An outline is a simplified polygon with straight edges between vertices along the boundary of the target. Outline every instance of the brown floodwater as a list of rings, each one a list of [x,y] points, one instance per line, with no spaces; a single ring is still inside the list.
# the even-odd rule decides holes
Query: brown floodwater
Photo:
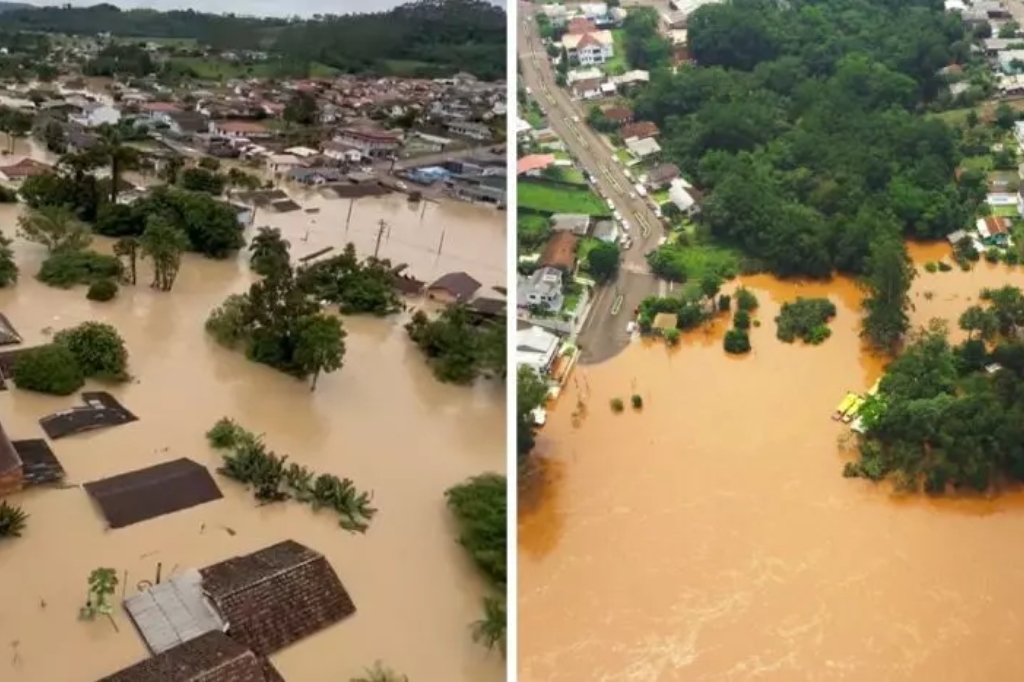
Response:
[[[639,342],[605,364],[579,368],[539,436],[545,486],[539,500],[522,504],[519,527],[519,675],[522,682],[781,681],[1011,682],[1022,678],[1024,552],[1017,541],[1024,533],[1024,495],[949,499],[895,495],[888,487],[842,478],[844,426],[829,418],[846,391],[867,389],[881,373],[884,362],[864,352],[858,337],[859,291],[851,281],[800,285],[760,276],[743,279],[759,295],[761,326],[750,331],[754,352],[741,359],[726,357],[720,339],[724,326],[691,334],[678,349]],[[982,264],[970,272],[921,273],[913,288],[914,322],[957,317],[984,286],[1024,285],[1024,270]],[[802,296],[829,295],[839,309],[830,339],[816,348],[777,342],[773,320],[783,302]],[[643,411],[612,415],[609,400],[642,394]],[[948,254],[948,246],[911,247],[918,263]]]
[[[99,566],[128,572],[127,595],[135,592],[139,581],[153,579],[159,562],[165,573],[203,566],[289,538],[325,553],[355,601],[358,614],[272,657],[288,682],[333,682],[350,679],[378,658],[416,681],[495,682],[505,678],[502,660],[471,640],[470,623],[479,618],[486,587],[455,540],[456,530],[444,503],[443,491],[476,473],[505,470],[504,387],[487,383],[463,389],[437,383],[401,327],[402,319],[349,318],[345,367],[322,378],[316,390],[213,344],[202,329],[207,313],[230,293],[244,291],[250,280],[243,258],[222,263],[187,255],[172,293],[155,293],[148,288],[149,267],[143,262],[138,287],[126,287],[112,303],[89,303],[82,288],[62,292],[35,281],[42,248],[18,242],[15,248],[23,276],[15,288],[0,290],[0,309],[24,335],[26,347],[45,341],[47,332],[93,319],[115,324],[126,339],[134,381],[112,391],[141,421],[52,443],[71,483],[78,484],[186,456],[214,468],[220,458],[206,445],[204,433],[222,415],[264,434],[270,447],[313,469],[352,478],[360,488],[372,490],[380,511],[366,536],[345,534],[332,519],[291,502],[259,508],[239,486],[217,477],[225,499],[111,532],[81,488],[31,490],[13,498],[30,514],[26,536],[0,544],[0,678],[6,682],[90,682],[146,657],[146,649],[124,614],[118,610],[119,634],[106,621],[78,622],[89,572]],[[482,281],[497,283],[503,250],[503,216],[462,205],[429,207],[423,222],[400,201],[374,199],[356,202],[351,231],[360,235],[379,217],[393,224],[394,233],[381,252],[412,262],[419,250],[399,251],[397,246],[448,229],[447,245],[437,268],[465,269]],[[40,417],[73,404],[78,399],[47,397],[14,389],[0,394],[0,418],[12,439],[41,437]],[[303,217],[315,218],[308,244],[343,244],[345,202],[330,202],[315,217],[300,213],[279,222],[302,255]],[[0,225],[9,236],[14,232],[15,208],[0,205]],[[419,260],[413,274],[427,278],[433,260]],[[365,254],[366,239],[355,240]]]

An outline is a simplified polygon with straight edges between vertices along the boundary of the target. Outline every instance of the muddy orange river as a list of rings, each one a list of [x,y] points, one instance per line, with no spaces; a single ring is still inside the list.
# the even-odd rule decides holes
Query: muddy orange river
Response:
[[[110,567],[127,574],[126,595],[134,594],[140,581],[153,580],[159,562],[164,573],[200,567],[289,538],[325,553],[357,605],[358,614],[272,657],[288,682],[335,682],[352,678],[378,659],[418,681],[496,682],[504,678],[504,662],[471,640],[470,624],[479,617],[486,588],[455,541],[456,531],[442,497],[447,488],[479,472],[505,470],[504,388],[493,384],[459,389],[437,383],[401,327],[401,320],[349,319],[345,367],[322,378],[315,394],[307,386],[219,347],[204,335],[203,322],[209,311],[230,293],[244,291],[250,278],[243,258],[225,263],[187,256],[173,291],[165,295],[148,289],[149,267],[143,263],[138,287],[126,287],[112,303],[90,303],[81,288],[62,292],[34,280],[42,248],[18,242],[15,248],[23,276],[15,288],[0,290],[0,308],[24,336],[26,346],[45,341],[48,332],[91,319],[113,323],[125,336],[135,381],[112,391],[141,421],[53,442],[52,446],[74,485],[185,456],[215,468],[220,458],[205,443],[204,432],[222,415],[264,434],[270,447],[313,469],[352,478],[359,487],[372,490],[380,512],[365,536],[347,534],[334,521],[293,502],[259,508],[239,486],[217,476],[225,499],[111,532],[82,489],[40,489],[17,494],[11,499],[31,514],[25,536],[0,542],[0,676],[4,682],[90,682],[143,659],[147,651],[123,611],[117,609],[118,634],[105,621],[79,622],[76,615],[86,596],[86,577],[94,567]],[[416,275],[428,279],[432,268],[465,269],[484,282],[501,281],[504,215],[464,206],[430,206],[423,221],[400,200],[359,200],[350,232],[366,235],[382,217],[394,227],[381,253],[410,262]],[[78,400],[42,396],[15,389],[0,394],[0,416],[11,439],[43,437],[37,419]],[[342,244],[347,201],[313,215],[299,213],[277,221],[301,255],[309,217],[315,217],[307,244]],[[429,255],[417,262],[418,246],[447,227],[449,261]],[[14,208],[1,206],[0,225],[9,236],[14,232]]]
[[[638,342],[606,364],[578,368],[538,439],[546,485],[539,500],[521,502],[519,533],[519,673],[521,682],[782,681],[1012,682],[1024,679],[1022,616],[1024,612],[1024,550],[1017,548],[1024,533],[1024,497],[1018,494],[958,500],[896,496],[887,488],[841,477],[845,426],[829,418],[847,390],[866,390],[882,372],[882,363],[862,351],[858,337],[859,291],[848,281],[801,286],[758,276],[743,279],[759,295],[761,327],[750,330],[754,352],[739,360],[723,354],[720,328],[691,334],[677,350]],[[914,323],[958,316],[983,287],[1009,283],[1024,287],[1024,269],[980,264],[972,272],[922,273],[913,286]],[[840,307],[831,338],[816,348],[776,341],[774,318],[781,304],[798,296],[828,296]],[[608,400],[642,394],[644,411],[612,415]],[[945,246],[914,247],[917,263],[945,254]],[[586,416],[573,419],[580,399]]]

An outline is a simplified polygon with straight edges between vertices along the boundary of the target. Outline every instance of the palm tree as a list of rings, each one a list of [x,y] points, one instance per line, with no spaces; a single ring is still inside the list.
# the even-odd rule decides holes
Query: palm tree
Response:
[[[134,147],[125,146],[122,133],[118,128],[108,126],[101,129],[100,134],[100,142],[95,152],[99,157],[109,163],[111,172],[111,188],[110,201],[115,204],[118,194],[121,175],[123,171],[136,168],[139,164],[139,152]]]
[[[507,622],[506,606],[504,600],[494,597],[486,597],[483,602],[484,610],[484,618],[473,623],[473,640],[484,644],[489,650],[498,647],[505,655]]]
[[[20,537],[26,526],[28,515],[19,507],[11,505],[5,501],[0,501],[0,538],[11,537]]]
[[[350,682],[409,682],[409,678],[386,667],[378,660],[371,668],[367,668],[360,677],[351,678]]]

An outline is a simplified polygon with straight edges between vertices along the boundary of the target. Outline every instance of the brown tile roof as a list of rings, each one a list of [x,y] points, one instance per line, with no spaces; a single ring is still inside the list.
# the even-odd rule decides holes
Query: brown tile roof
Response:
[[[19,179],[48,173],[52,171],[52,166],[30,158],[25,158],[13,164],[6,166],[0,167],[0,173],[11,179]]]
[[[288,540],[247,555],[236,557],[202,569],[203,588],[214,607],[228,624],[228,634],[260,655],[270,655],[355,613],[355,606],[332,568],[323,555],[294,541]]]
[[[219,631],[215,631],[203,635],[130,667],[103,678],[98,682],[283,682],[283,679],[270,663]]]
[[[652,169],[648,174],[648,182],[655,186],[667,183],[676,178],[680,177],[681,173],[679,168],[675,164],[669,163],[663,163]]]
[[[656,137],[659,133],[659,129],[655,123],[648,121],[638,121],[624,126],[619,131],[620,137],[625,140],[635,137],[641,139]]]
[[[562,231],[554,234],[548,242],[538,262],[539,267],[555,267],[568,270],[572,268],[575,262],[575,255],[577,240],[577,236],[568,231]]]
[[[98,504],[111,528],[120,528],[222,498],[222,494],[207,469],[203,466],[186,458],[171,461],[84,484],[85,490]]]
[[[427,287],[428,291],[437,290],[447,292],[461,302],[468,301],[482,287],[481,283],[469,275],[465,272],[455,272],[445,274],[436,280]]]
[[[1000,234],[1007,234],[1009,231],[1009,222],[1006,218],[993,216],[984,216],[984,222],[991,235]]]
[[[598,30],[596,24],[588,19],[580,17],[578,17],[571,20],[568,24],[567,33],[572,34],[587,34]]]
[[[603,110],[603,115],[611,121],[621,123],[628,121],[633,118],[633,112],[631,108],[622,106],[612,106]]]

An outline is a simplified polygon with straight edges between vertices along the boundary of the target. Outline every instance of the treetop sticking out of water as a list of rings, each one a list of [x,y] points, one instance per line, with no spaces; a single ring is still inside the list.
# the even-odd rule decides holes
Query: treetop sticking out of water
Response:
[[[981,491],[1005,481],[1024,481],[1024,347],[1014,325],[1005,336],[985,323],[983,333],[996,341],[988,346],[982,338],[971,338],[956,346],[950,344],[944,324],[935,320],[928,328],[917,333],[899,356],[888,367],[876,396],[870,397],[859,413],[867,433],[861,440],[859,461],[846,464],[844,475],[865,477],[877,481],[891,477],[902,489],[917,490],[922,486],[931,494],[966,487]],[[1024,321],[1024,299],[1019,290],[1011,297],[1007,288],[1001,290],[1003,298],[1016,300],[1015,309],[1019,322]],[[975,313],[961,317],[961,325],[975,330]],[[994,301],[990,310],[994,311],[1001,305]]]
[[[231,419],[221,418],[207,433],[208,442],[216,449],[229,451],[221,453],[225,464],[216,470],[220,475],[253,487],[255,498],[263,504],[291,499],[313,506],[314,511],[326,507],[333,509],[340,517],[339,526],[351,532],[365,533],[377,509],[371,506],[372,494],[358,491],[350,479],[342,479],[330,474],[317,475],[305,467],[294,463],[287,464],[288,456],[281,456],[267,449],[261,437],[243,428]]]
[[[780,313],[775,319],[777,326],[777,337],[784,342],[791,343],[798,338],[809,344],[817,345],[828,339],[831,334],[828,323],[837,313],[836,307],[828,298],[799,298],[795,301],[782,304]]]

